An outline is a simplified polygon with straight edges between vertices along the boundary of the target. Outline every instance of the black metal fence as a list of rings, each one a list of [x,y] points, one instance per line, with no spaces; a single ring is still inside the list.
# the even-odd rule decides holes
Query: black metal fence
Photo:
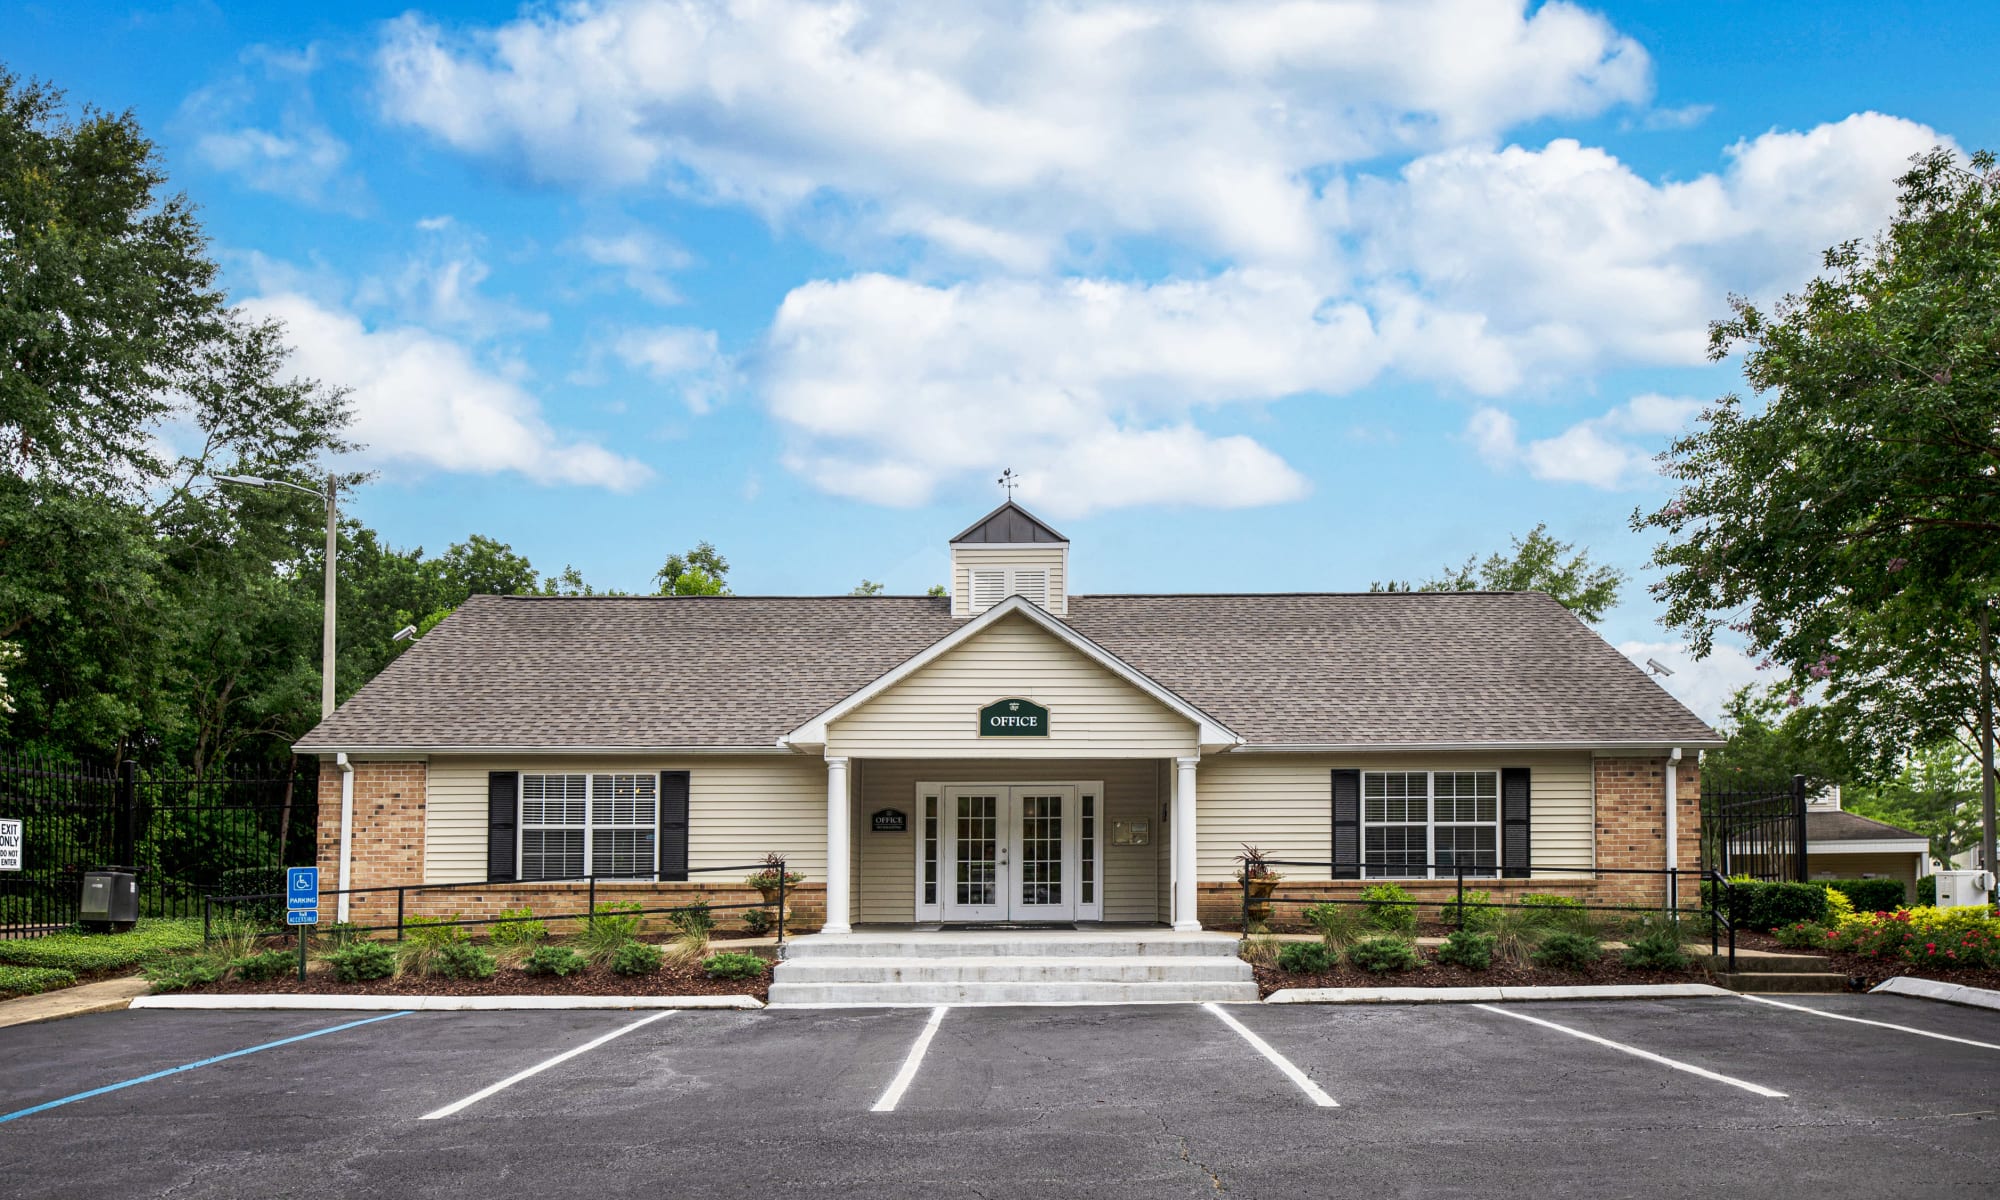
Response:
[[[138,872],[142,916],[199,916],[204,895],[219,891],[244,892],[282,886],[283,866],[315,862],[317,842],[317,763],[305,762],[290,771],[217,768],[196,777],[142,771],[132,762],[90,765],[0,746],[0,819],[22,822],[21,869],[0,871],[0,938],[32,937],[75,922],[83,872],[104,866],[128,867]]]
[[[1703,791],[1702,798],[1702,868],[1727,876],[1747,876],[1758,881],[1808,882],[1807,793],[1805,776],[1794,776],[1789,789],[1760,791]]]

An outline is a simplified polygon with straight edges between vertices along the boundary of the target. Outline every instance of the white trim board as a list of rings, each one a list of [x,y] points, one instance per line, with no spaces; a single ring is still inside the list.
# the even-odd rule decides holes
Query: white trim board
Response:
[[[1922,838],[1904,839],[1892,839],[1808,842],[1808,861],[1819,855],[1838,856],[1844,854],[1929,854],[1929,840]]]

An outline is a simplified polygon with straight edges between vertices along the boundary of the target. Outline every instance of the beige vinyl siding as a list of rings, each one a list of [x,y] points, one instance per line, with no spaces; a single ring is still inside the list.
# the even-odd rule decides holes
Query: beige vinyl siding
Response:
[[[1196,753],[1196,725],[1023,617],[1010,616],[981,631],[829,726],[826,753],[831,756],[916,758],[1002,756],[1014,758],[1107,757],[1157,758]],[[996,699],[1028,698],[1049,709],[1049,734],[1045,737],[980,737],[977,710]]]
[[[1156,920],[1160,883],[1153,846],[1111,846],[1110,821],[1149,817],[1157,839],[1160,825],[1157,763],[1130,760],[1050,762],[983,760],[894,760],[861,762],[854,786],[854,841],[858,859],[853,879],[854,921],[872,923],[907,923],[914,920],[916,896],[916,839],[922,831],[922,808],[916,784],[1102,782],[1104,791],[1097,835],[1103,843],[1103,915],[1105,921],[1148,922]],[[887,807],[907,813],[907,831],[901,834],[873,833],[871,814]]]
[[[785,854],[789,865],[816,883],[825,881],[825,766],[817,758],[774,756],[667,758],[644,756],[555,756],[531,758],[435,757],[430,763],[425,832],[425,881],[464,882],[486,879],[488,772],[498,770],[533,772],[653,772],[684,769],[690,772],[689,867],[751,864],[772,850]],[[719,881],[734,882],[734,876],[715,876]]]
[[[1326,862],[1331,856],[1331,770],[1338,768],[1369,770],[1497,770],[1503,767],[1528,767],[1531,772],[1531,854],[1538,869],[1587,870],[1594,864],[1594,819],[1591,758],[1587,752],[1503,755],[1450,753],[1377,755],[1233,754],[1203,759],[1196,776],[1200,881],[1219,881],[1235,878],[1235,857],[1243,843],[1256,844],[1274,858]],[[1294,878],[1324,878],[1309,868],[1280,868]]]
[[[1048,573],[1048,610],[1057,615],[1066,614],[1066,548],[1059,542],[1021,546],[955,545],[951,549],[952,591],[952,613],[959,616],[976,615],[971,606],[970,591],[970,573],[973,568],[1020,569],[1045,569]]]
[[[1843,853],[1838,851],[1838,843],[1815,843],[1810,846],[1808,859],[1811,876],[1816,880],[1874,877],[1899,879],[1906,884],[1906,898],[1918,877],[1916,852],[1880,853]]]

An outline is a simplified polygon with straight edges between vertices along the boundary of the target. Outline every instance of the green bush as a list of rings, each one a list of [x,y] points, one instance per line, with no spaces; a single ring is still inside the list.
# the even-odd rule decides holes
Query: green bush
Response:
[[[1936,875],[1924,875],[1917,879],[1914,890],[1913,906],[1931,907],[1936,905]]]
[[[1638,970],[1671,971],[1685,970],[1691,963],[1685,947],[1685,931],[1679,923],[1663,915],[1641,918],[1627,935],[1627,947],[1620,957],[1624,966]]]
[[[342,982],[357,982],[388,978],[396,972],[397,952],[387,944],[371,941],[358,941],[328,953],[323,957],[330,965],[336,980]]]
[[[1436,957],[1440,963],[1455,965],[1474,970],[1490,969],[1497,939],[1495,934],[1466,929],[1452,932],[1437,950]]]
[[[755,979],[762,978],[766,970],[765,960],[753,954],[738,952],[723,952],[708,957],[702,964],[704,971],[712,979]]]
[[[314,927],[313,935],[314,941],[323,941],[333,948],[345,946],[364,939],[368,936],[363,926],[355,922],[334,922]]]
[[[33,994],[74,985],[78,980],[73,972],[59,968],[10,966],[0,965],[0,998]]]
[[[1827,941],[1827,928],[1815,922],[1800,921],[1774,930],[1774,936],[1781,945],[1794,949],[1809,950],[1825,950]]]
[[[1303,920],[1317,932],[1326,946],[1335,951],[1341,951],[1361,937],[1366,927],[1366,912],[1361,906],[1349,903],[1325,903],[1307,907],[1302,914]]]
[[[227,964],[214,958],[199,956],[188,956],[165,960],[148,965],[141,970],[153,993],[176,992],[213,984],[222,980]]]
[[[564,977],[582,970],[588,965],[588,960],[576,950],[568,946],[546,944],[535,947],[523,961],[523,968],[528,974]]]
[[[525,905],[518,909],[500,909],[497,915],[498,919],[490,928],[489,941],[495,946],[506,947],[536,944],[545,940],[547,936],[546,923],[533,918],[532,909]]]
[[[427,965],[432,973],[451,979],[482,980],[492,978],[497,968],[497,961],[491,953],[469,942],[460,941],[445,944]]]
[[[0,940],[0,963],[65,970],[79,975],[134,968],[178,954],[202,949],[202,922],[198,919],[152,919],[125,933],[92,933],[70,932],[29,939]]]
[[[1546,968],[1578,970],[1586,968],[1600,961],[1604,952],[1598,939],[1588,934],[1563,930],[1551,933],[1543,939],[1530,956],[1534,965]]]
[[[1731,883],[1729,918],[1740,928],[1767,931],[1802,921],[1824,924],[1827,919],[1828,906],[1825,887],[1819,884],[1788,882],[1743,881]]]
[[[1578,931],[1589,922],[1589,914],[1582,899],[1570,895],[1530,893],[1521,895],[1519,902],[1527,913],[1530,922],[1544,928]]]
[[[1441,907],[1441,918],[1444,924],[1455,929],[1464,929],[1477,932],[1491,929],[1497,921],[1500,909],[1492,903],[1490,892],[1485,890],[1469,890],[1464,893],[1462,905],[1456,896]]]
[[[610,962],[619,949],[635,940],[642,919],[637,910],[642,907],[636,902],[615,902],[599,906],[595,911],[595,916],[574,934],[571,940],[576,949],[593,965],[604,965]]]
[[[1321,973],[1332,969],[1338,962],[1337,954],[1322,942],[1293,942],[1283,945],[1277,956],[1277,966],[1286,971],[1296,973]]]
[[[754,936],[765,936],[775,925],[775,918],[770,911],[762,908],[753,908],[742,911],[742,921],[748,931]]]
[[[1420,965],[1420,960],[1414,943],[1407,937],[1391,935],[1363,939],[1348,950],[1348,963],[1360,969],[1379,974],[1412,969]]]
[[[442,946],[466,940],[469,936],[466,926],[455,923],[464,920],[462,914],[456,912],[447,917],[432,917],[416,916],[405,919],[403,931],[405,942],[425,946]]]
[[[1369,920],[1376,928],[1393,932],[1407,932],[1415,929],[1417,924],[1417,910],[1411,894],[1399,886],[1391,883],[1383,883],[1362,888],[1360,898],[1364,901]]]
[[[713,933],[715,922],[709,901],[703,897],[688,905],[675,908],[668,913],[668,921],[677,934],[686,937],[699,937],[705,940]]]
[[[1847,896],[1858,912],[1885,912],[1892,911],[1909,903],[1906,886],[1902,881],[1895,879],[1844,879],[1823,881],[1821,886],[1838,891]]]
[[[279,978],[296,971],[298,959],[295,952],[284,950],[271,950],[265,952],[234,958],[228,961],[228,967],[237,978],[250,982],[262,982]]]
[[[620,947],[613,955],[610,962],[610,969],[617,974],[627,976],[650,975],[660,970],[664,962],[664,953],[656,946],[633,940]]]

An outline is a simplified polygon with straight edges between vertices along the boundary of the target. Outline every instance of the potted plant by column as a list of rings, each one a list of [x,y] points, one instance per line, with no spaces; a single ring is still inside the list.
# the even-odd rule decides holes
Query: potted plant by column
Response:
[[[796,897],[790,892],[805,879],[803,873],[784,871],[784,858],[775,851],[764,856],[764,868],[744,879],[745,885],[758,891],[766,904],[776,906],[781,884],[788,893],[785,917],[788,928],[796,905]]]
[[[1248,920],[1254,923],[1269,922],[1274,907],[1269,900],[1282,876],[1268,864],[1266,851],[1245,843],[1237,859],[1239,866],[1237,881],[1240,885],[1247,884],[1250,901],[1246,913]]]

